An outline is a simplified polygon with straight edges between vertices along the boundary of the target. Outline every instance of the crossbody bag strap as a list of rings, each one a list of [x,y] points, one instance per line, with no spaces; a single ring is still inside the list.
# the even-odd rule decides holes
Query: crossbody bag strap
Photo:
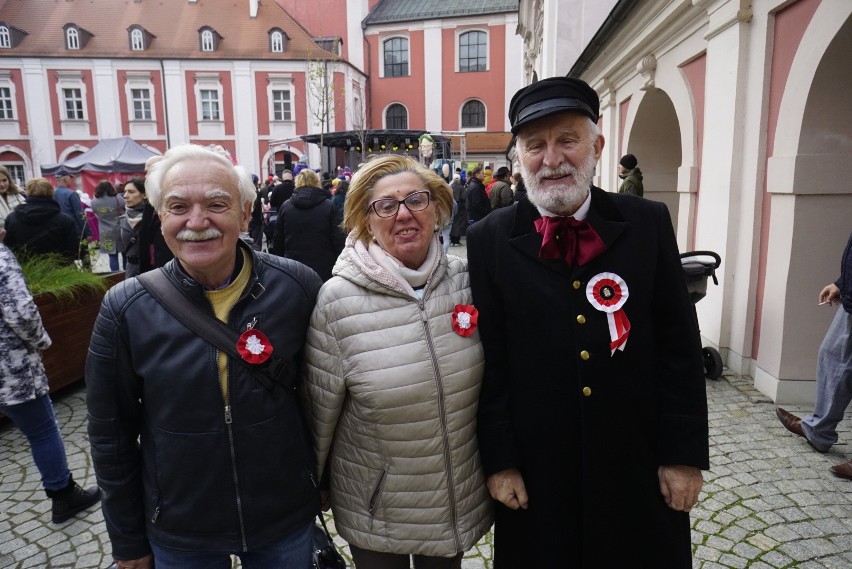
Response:
[[[275,382],[291,389],[295,387],[292,374],[288,372],[289,362],[273,356],[263,364],[252,364],[243,360],[236,347],[240,335],[219,320],[193,307],[190,300],[166,275],[162,268],[141,274],[137,277],[146,290],[174,317],[192,331],[215,347],[249,368],[257,379],[270,390]]]

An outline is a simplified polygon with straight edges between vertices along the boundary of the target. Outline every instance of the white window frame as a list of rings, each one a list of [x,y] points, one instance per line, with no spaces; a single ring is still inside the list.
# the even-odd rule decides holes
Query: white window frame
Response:
[[[70,137],[80,137],[89,135],[88,97],[87,88],[81,71],[63,70],[57,71],[57,81],[55,87],[55,93],[56,99],[60,107],[60,121],[62,128],[62,135]],[[64,93],[64,89],[79,89],[81,96],[83,118],[68,118],[65,98]]]
[[[25,184],[26,179],[26,165],[22,162],[4,162],[2,166],[5,166],[13,180],[15,181],[19,188],[23,189]],[[21,175],[20,178],[15,175],[16,171],[19,171]]]
[[[219,123],[223,123],[224,110],[223,109],[223,89],[219,73],[211,73],[199,72],[195,74],[195,83],[194,90],[196,98],[196,119],[198,123],[212,124]],[[202,91],[215,91],[218,110],[218,118],[213,118],[207,119],[203,118],[203,108]]]
[[[382,114],[383,124],[385,129],[391,129],[388,123],[388,113],[391,107],[398,105],[404,109],[406,113],[406,124],[403,129],[404,130],[409,129],[410,121],[410,112],[408,108],[400,102],[396,101],[387,105]]]
[[[0,83],[0,120],[4,121],[15,120],[16,115],[15,113],[14,96],[13,89],[11,86]],[[5,90],[8,93],[4,93]]]
[[[472,27],[474,28],[465,28],[457,29],[455,33],[455,53],[454,62],[455,72],[460,73],[470,73],[483,72],[481,71],[466,71],[462,72],[460,67],[461,49],[461,36],[470,32],[481,32],[485,33],[486,42],[485,46],[486,52],[486,62],[484,71],[490,71],[490,32],[488,28]]]
[[[80,41],[79,32],[77,28],[72,26],[66,29],[66,45],[67,49],[74,50],[80,50]]]
[[[0,48],[8,49],[12,47],[11,44],[11,34],[8,26],[2,25],[4,26],[0,26]]]
[[[221,103],[218,90],[214,89],[200,89],[200,113],[202,121],[221,121]]]
[[[145,49],[144,35],[141,29],[135,28],[130,31],[131,37],[131,49],[134,51],[144,51]]]
[[[0,117],[0,121],[16,121],[18,116],[16,105],[16,88],[11,72],[7,70],[0,71],[0,89],[7,89],[9,93],[8,103],[8,108],[3,111],[8,110],[10,116]]]
[[[206,52],[211,52],[215,51],[215,44],[212,30],[206,29],[201,32],[201,51]]]
[[[269,117],[270,123],[291,123],[295,121],[295,99],[296,91],[293,84],[293,79],[291,74],[271,74],[268,76],[267,93],[267,98],[269,109]],[[275,119],[275,108],[274,93],[277,91],[288,91],[290,95],[289,105],[290,109],[290,119],[282,119],[284,120]]]
[[[272,89],[272,111],[271,120],[277,122],[292,122],[293,118],[292,105],[292,91],[288,89]],[[276,100],[276,94],[286,94],[286,99]],[[280,117],[275,115],[280,114]]]
[[[131,88],[131,100],[133,107],[133,116],[132,120],[137,121],[149,121],[153,120],[152,99],[150,89],[142,87]]]
[[[485,131],[487,126],[488,109],[484,101],[474,97],[464,101],[459,108],[459,124],[461,130],[470,131]],[[463,124],[464,108],[468,103],[475,102],[479,102],[483,106],[484,112],[484,120],[482,126],[466,126]]]
[[[284,53],[284,35],[282,31],[276,30],[270,34],[270,40],[271,52],[276,53]]]
[[[128,117],[128,122],[156,122],[156,112],[154,102],[154,96],[155,92],[151,73],[146,71],[128,71],[126,74],[125,87],[125,96],[127,101]],[[150,115],[150,118],[137,118],[135,102],[133,95],[133,90],[147,90]]]
[[[404,34],[395,34],[389,36],[380,38],[380,55],[379,59],[380,77],[385,78],[409,77],[412,76],[411,41],[409,36]],[[407,43],[408,63],[407,61],[408,69],[407,74],[403,75],[388,76],[385,71],[385,49],[386,43],[394,39],[404,39]]]

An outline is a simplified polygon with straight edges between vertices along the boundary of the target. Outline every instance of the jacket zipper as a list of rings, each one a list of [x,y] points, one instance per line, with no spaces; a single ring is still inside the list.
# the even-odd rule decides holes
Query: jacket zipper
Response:
[[[450,447],[446,413],[446,406],[442,380],[427,315],[425,311],[425,301],[421,299],[418,303],[422,323],[424,327],[427,342],[435,373],[435,380],[437,389],[440,418],[442,430],[444,460],[447,476],[449,501],[454,535],[457,551],[461,551],[461,538],[459,534],[457,513],[455,501],[455,494],[453,470],[449,447]]]
[[[239,483],[239,479],[236,467],[236,455],[233,431],[231,406],[227,403],[224,410],[225,412],[225,420],[229,443],[232,466],[233,480],[235,485],[236,495],[236,504],[238,512],[242,549],[243,553],[248,550],[243,511],[241,499],[241,495]]]

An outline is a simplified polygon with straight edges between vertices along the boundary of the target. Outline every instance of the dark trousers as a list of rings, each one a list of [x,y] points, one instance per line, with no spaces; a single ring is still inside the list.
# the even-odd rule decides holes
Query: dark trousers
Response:
[[[432,556],[396,554],[371,551],[358,548],[351,545],[349,546],[356,569],[410,569],[412,556],[414,563],[414,569],[460,569],[463,556],[463,552],[449,558]]]

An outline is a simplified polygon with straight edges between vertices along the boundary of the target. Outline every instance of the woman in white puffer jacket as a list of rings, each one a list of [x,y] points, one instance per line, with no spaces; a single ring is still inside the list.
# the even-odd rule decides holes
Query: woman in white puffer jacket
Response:
[[[404,156],[383,156],[368,163],[355,176],[346,198],[344,227],[351,232],[330,279],[321,289],[307,337],[305,393],[321,478],[328,481],[336,529],[349,543],[357,568],[409,567],[409,555],[413,555],[415,568],[459,568],[463,554],[489,530],[492,520],[491,504],[481,467],[476,438],[476,415],[484,364],[465,260],[445,255],[434,232],[451,216],[452,191],[438,175]]]

